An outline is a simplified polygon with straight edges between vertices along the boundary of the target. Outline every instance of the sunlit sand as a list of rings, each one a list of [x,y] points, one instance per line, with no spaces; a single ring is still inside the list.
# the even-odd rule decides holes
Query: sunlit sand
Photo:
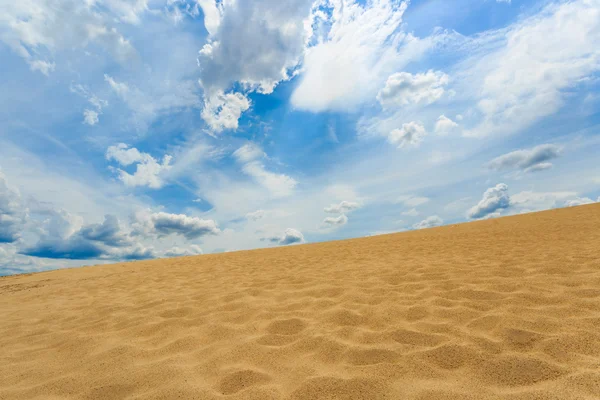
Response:
[[[0,399],[118,399],[122,398],[239,399],[600,399],[600,204],[424,230],[352,240],[242,252],[72,269],[0,278]]]

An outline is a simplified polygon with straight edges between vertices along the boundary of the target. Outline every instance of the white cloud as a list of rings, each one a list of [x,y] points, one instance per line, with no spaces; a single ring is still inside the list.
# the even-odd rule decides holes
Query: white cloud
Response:
[[[135,49],[112,25],[115,19],[131,23],[136,15],[144,10],[136,3],[114,0],[81,1],[77,0],[21,0],[14,2],[0,2],[0,40],[28,63],[31,69],[47,75],[55,69],[56,63],[40,59],[64,49],[84,48],[91,43],[96,43],[112,54],[121,63],[129,62],[137,56]]]
[[[240,118],[243,112],[249,109],[251,103],[246,96],[240,93],[229,93],[225,94],[221,91],[209,96],[205,96],[204,107],[201,113],[203,119],[213,131],[218,133],[224,130],[237,130]]]
[[[427,218],[422,221],[413,225],[414,230],[415,229],[423,229],[430,228],[443,225],[444,222],[439,216],[435,215]]]
[[[38,71],[47,76],[49,76],[50,73],[54,71],[56,66],[54,62],[48,62],[40,60],[34,60],[29,62],[30,68],[33,71]]]
[[[577,197],[577,198],[565,201],[565,206],[568,207],[579,206],[582,205],[591,204],[595,203],[593,200],[587,197]]]
[[[561,155],[561,147],[551,144],[542,144],[531,149],[514,151],[495,158],[487,164],[488,168],[496,170],[508,169],[513,168],[517,168],[526,172],[533,172],[551,168],[552,164],[547,161],[557,158]]]
[[[436,134],[441,135],[445,135],[457,129],[460,126],[455,122],[453,121],[449,118],[444,115],[441,115],[438,119],[435,126],[435,130]]]
[[[357,202],[345,201],[340,202],[342,203],[336,204],[332,204],[329,206],[324,208],[325,213],[332,213],[336,214],[341,213],[347,213],[357,209],[361,207],[361,204]]]
[[[365,3],[354,0],[330,0],[321,2],[324,6],[313,14],[312,26],[314,34],[304,55],[299,84],[294,91],[291,98],[292,105],[297,108],[314,112],[329,110],[347,111],[375,98],[376,94],[390,74],[402,69],[410,62],[419,58],[433,45],[435,38],[419,39],[401,29],[402,18],[408,3],[389,0],[374,0]],[[325,15],[324,8],[331,16]]]
[[[221,11],[214,0],[197,0],[197,4],[201,7],[204,15],[204,23],[205,27],[210,35],[216,35],[220,24],[221,15]]]
[[[93,110],[85,109],[83,113],[84,119],[84,123],[93,126],[99,122],[99,113]]]
[[[400,213],[405,216],[415,217],[421,214],[415,209],[417,208],[411,208],[413,209]]]
[[[131,148],[123,143],[107,148],[106,157],[107,160],[114,160],[122,166],[127,166],[137,163],[135,172],[131,174],[121,169],[116,168],[119,178],[125,185],[130,187],[145,186],[155,189],[161,188],[164,184],[163,178],[160,176],[171,168],[170,163],[172,157],[169,155],[165,155],[161,163],[149,154],[140,152],[135,148]]]
[[[297,185],[297,181],[288,175],[275,173],[267,170],[262,162],[257,159],[265,157],[265,155],[261,148],[255,144],[250,143],[241,147],[232,154],[241,165],[241,169],[243,173],[251,177],[255,181],[266,189],[275,197],[285,197],[291,195]]]
[[[20,238],[26,222],[28,218],[28,211],[25,206],[20,193],[17,188],[10,187],[3,173],[0,170],[0,243],[11,243],[16,241]]]
[[[508,193],[508,185],[501,183],[493,187],[486,190],[481,201],[476,205],[470,209],[467,216],[471,219],[479,219],[484,218],[496,212],[498,212],[509,207],[511,203],[509,194]]]
[[[340,226],[346,225],[348,221],[348,217],[346,215],[342,214],[337,217],[326,217],[323,222],[326,225],[339,227]]]
[[[253,161],[243,165],[242,170],[245,174],[251,177],[262,186],[268,190],[274,197],[285,197],[291,195],[297,185],[297,181],[288,175],[271,172],[266,170],[263,164],[257,161]]]
[[[150,122],[159,116],[168,113],[189,108],[200,108],[201,104],[198,94],[199,90],[198,83],[183,76],[178,79],[158,79],[152,75],[143,81],[143,85],[142,89],[134,85],[119,81],[106,73],[103,78],[108,84],[113,92],[126,104],[133,113],[132,120],[138,130],[145,130]],[[172,74],[171,70],[165,73]]]
[[[388,108],[401,107],[413,103],[417,103],[430,104],[442,97],[445,91],[444,87],[448,82],[448,76],[440,71],[433,71],[431,70],[426,73],[413,74],[406,72],[397,73],[390,75],[386,82],[385,87],[377,94],[377,99],[384,108]]]
[[[410,122],[402,125],[402,129],[395,129],[390,132],[388,136],[388,140],[391,144],[396,145],[400,148],[409,147],[418,147],[423,140],[427,133],[424,127],[421,123],[417,122]]]
[[[109,84],[111,88],[115,93],[121,97],[125,97],[129,91],[129,87],[126,83],[122,82],[118,82],[113,78],[105,73],[104,77],[105,81]]]
[[[252,161],[259,159],[264,158],[266,155],[260,146],[250,142],[237,149],[233,154],[233,155],[239,162],[244,163]]]
[[[163,253],[163,257],[178,257],[187,256],[202,255],[203,253],[202,249],[197,245],[191,245],[186,248],[174,247],[164,252]]]
[[[575,192],[543,192],[523,191],[513,195],[510,198],[511,206],[530,211],[535,211],[548,209],[557,207],[560,205],[564,204],[565,200],[576,197],[577,193]]]
[[[96,110],[88,109],[83,110],[83,123],[93,126],[99,122],[99,115],[102,114],[102,108],[108,105],[108,102],[104,100],[99,98],[95,95],[90,92],[86,87],[80,84],[74,85],[73,83],[70,87],[70,91],[79,95],[87,100]]]
[[[106,154],[106,158],[109,160],[113,160],[117,161],[120,165],[124,166],[128,166],[134,163],[142,162],[144,159],[144,154],[140,152],[135,148],[129,148],[129,146],[123,143],[115,145],[108,148]]]
[[[534,121],[555,113],[564,103],[565,92],[599,69],[600,47],[600,0],[584,0],[550,4],[537,15],[522,20],[506,29],[486,34],[484,46],[488,46],[490,37],[503,45],[482,57],[479,52],[469,61],[463,74],[468,86],[478,88],[478,109],[482,120],[472,129],[464,133],[469,136],[482,136],[496,134],[516,133],[531,125]],[[570,46],[563,45],[571,42]]]

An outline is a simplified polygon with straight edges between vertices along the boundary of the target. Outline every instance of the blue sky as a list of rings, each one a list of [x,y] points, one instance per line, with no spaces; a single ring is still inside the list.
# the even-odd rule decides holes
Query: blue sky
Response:
[[[25,0],[0,7],[0,275],[132,260],[281,246],[396,232],[600,201],[600,47],[600,1],[390,0],[105,0]]]

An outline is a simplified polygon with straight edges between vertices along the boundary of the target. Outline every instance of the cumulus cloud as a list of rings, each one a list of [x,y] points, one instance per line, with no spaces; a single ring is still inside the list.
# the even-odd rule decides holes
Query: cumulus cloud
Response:
[[[448,76],[440,71],[433,71],[431,70],[425,73],[413,74],[406,72],[397,73],[390,75],[386,82],[385,87],[377,94],[377,99],[384,108],[399,107],[414,103],[430,104],[441,98],[445,92],[444,86],[448,84]]]
[[[205,16],[205,26],[209,33],[208,41],[199,52],[198,63],[200,70],[200,83],[204,90],[205,104],[202,117],[213,130],[217,132],[227,129],[237,130],[240,115],[249,108],[250,104],[246,96],[240,93],[225,93],[236,83],[242,86],[244,90],[268,94],[272,92],[279,82],[292,78],[291,70],[297,66],[301,59],[309,32],[304,21],[309,18],[313,0],[291,0],[284,3],[278,0],[250,1],[231,1],[219,2],[204,0],[199,3]]]
[[[273,236],[266,238],[260,240],[267,240],[273,243],[276,243],[280,245],[287,245],[300,243],[304,243],[305,241],[303,234],[299,231],[295,229],[289,228],[284,231],[284,233],[280,236]]]
[[[486,190],[481,201],[469,210],[467,216],[471,219],[479,219],[487,217],[492,214],[508,208],[511,204],[508,192],[508,185],[501,183],[493,187]]]
[[[553,114],[562,106],[568,89],[581,83],[583,79],[598,71],[600,52],[600,4],[598,0],[580,1],[554,2],[547,6],[538,14],[521,20],[505,29],[497,30],[475,40],[484,39],[481,45],[483,52],[493,43],[493,50],[482,56],[480,51],[474,51],[475,56],[463,66],[465,79],[470,87],[477,87],[478,109],[482,120],[472,129],[464,133],[469,136],[484,136],[494,134],[507,134],[519,132],[541,118]],[[565,47],[563,43],[574,43]]]
[[[329,110],[346,111],[373,100],[389,75],[402,69],[409,63],[420,58],[435,42],[435,37],[420,39],[402,30],[402,17],[409,3],[390,0],[376,0],[365,2],[354,0],[343,1],[327,0],[316,3],[311,24],[313,34],[305,52],[298,84],[291,97],[292,105],[300,109],[316,112]]]
[[[350,212],[357,209],[361,207],[361,204],[357,202],[345,201],[340,202],[342,203],[336,204],[331,204],[330,206],[323,208],[326,213],[342,214]]]
[[[155,189],[161,188],[164,184],[162,175],[171,168],[170,162],[172,158],[169,154],[164,156],[162,162],[158,162],[155,158],[148,154],[140,152],[135,148],[130,148],[124,142],[107,148],[106,157],[107,160],[113,160],[125,167],[136,163],[136,168],[135,173],[131,174],[122,169],[115,168],[119,178],[125,185],[130,187],[145,186]]]
[[[348,221],[348,217],[346,215],[342,214],[336,217],[326,217],[323,222],[326,225],[337,227],[341,226],[346,225]]]
[[[414,230],[415,229],[423,229],[430,228],[443,225],[444,222],[439,216],[435,215],[427,218],[413,225]]]
[[[266,156],[260,147],[253,143],[249,143],[236,150],[233,154],[234,158],[240,163],[242,172],[251,178],[270,192],[273,197],[285,197],[291,195],[297,185],[297,181],[288,175],[268,171],[263,163],[260,159]]]
[[[0,243],[11,243],[17,241],[20,237],[28,218],[28,211],[25,206],[19,191],[15,188],[9,186],[5,176],[0,170]]]
[[[436,134],[441,135],[445,135],[455,130],[459,127],[458,123],[455,122],[449,118],[444,115],[441,115],[437,120],[435,127],[435,130]]]
[[[219,133],[225,130],[237,130],[242,113],[249,109],[251,103],[245,95],[235,92],[226,94],[221,91],[207,97],[205,95],[204,106],[201,115],[203,119],[214,132]]]
[[[121,226],[117,218],[111,215],[106,215],[103,223],[86,225],[80,227],[82,219],[61,210],[52,213],[50,220],[46,222],[46,227],[37,243],[21,250],[20,254],[35,257],[57,259],[69,259],[78,260],[93,259],[126,260],[151,258],[155,255],[151,249],[147,249],[135,242]]]
[[[542,144],[530,149],[518,150],[505,154],[494,159],[487,164],[487,167],[494,170],[513,169],[519,169],[526,172],[533,172],[551,168],[552,164],[547,161],[557,158],[561,155],[561,147],[551,144]]]
[[[163,257],[174,257],[191,256],[204,254],[202,250],[198,245],[191,245],[186,248],[174,247],[168,250],[163,253]]]
[[[309,18],[313,0],[293,0],[283,3],[277,0],[266,0],[254,2],[234,1],[221,2],[215,8],[215,2],[204,1],[200,4],[210,22],[208,28],[210,34],[209,41],[201,50],[198,59],[201,72],[200,82],[209,94],[214,90],[225,90],[236,82],[261,93],[271,93],[279,82],[290,78],[289,70],[295,67],[300,62],[308,33],[304,21]]]
[[[402,129],[395,129],[390,132],[388,136],[388,140],[391,144],[396,145],[400,148],[409,147],[418,147],[423,140],[427,133],[424,127],[421,123],[417,122],[410,122],[402,125]]]

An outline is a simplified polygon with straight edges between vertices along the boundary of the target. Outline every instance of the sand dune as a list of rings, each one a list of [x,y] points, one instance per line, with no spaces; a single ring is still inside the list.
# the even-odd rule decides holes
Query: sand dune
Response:
[[[600,399],[600,204],[371,238],[292,247],[54,271],[0,279],[0,399],[120,399],[334,399]]]

